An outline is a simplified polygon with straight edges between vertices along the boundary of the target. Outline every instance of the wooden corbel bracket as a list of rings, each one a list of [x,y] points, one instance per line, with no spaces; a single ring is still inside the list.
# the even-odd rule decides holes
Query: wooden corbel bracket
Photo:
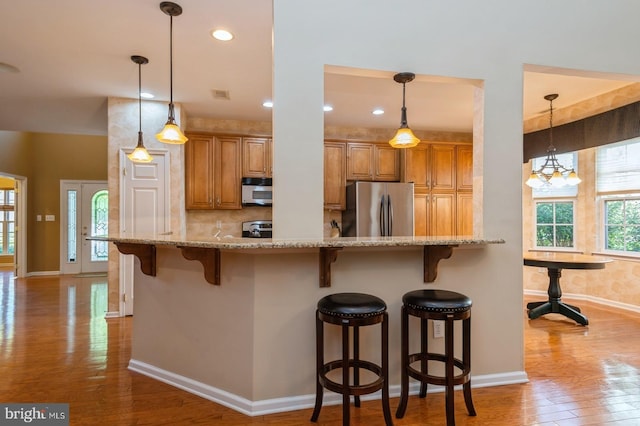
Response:
[[[319,287],[331,287],[331,263],[335,262],[337,258],[337,252],[343,248],[340,247],[321,247],[319,254]]]
[[[151,244],[134,243],[114,242],[118,249],[123,254],[133,254],[139,259],[141,266],[141,270],[145,275],[156,276],[156,246]]]
[[[214,285],[220,285],[221,282],[220,277],[220,249],[213,248],[187,247],[181,246],[180,247],[183,257],[189,260],[197,260],[204,266],[204,275],[207,282]]]
[[[424,282],[429,283],[434,282],[437,277],[437,267],[440,260],[450,258],[454,247],[458,245],[452,245],[450,246],[424,246]]]

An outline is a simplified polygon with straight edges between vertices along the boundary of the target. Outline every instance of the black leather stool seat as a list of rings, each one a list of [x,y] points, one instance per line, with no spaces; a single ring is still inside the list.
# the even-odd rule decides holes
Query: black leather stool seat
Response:
[[[405,294],[402,299],[404,304],[413,309],[444,313],[449,312],[459,312],[468,310],[472,307],[472,302],[470,298],[462,294],[451,291],[443,290],[416,290]]]
[[[345,318],[363,318],[380,315],[386,311],[386,305],[384,301],[376,296],[360,293],[339,293],[323,297],[317,304],[318,311],[326,315],[335,316]]]
[[[392,425],[392,421],[389,403],[388,376],[388,321],[387,306],[383,300],[375,296],[362,293],[338,293],[323,297],[317,304],[316,317],[316,400],[311,422],[317,422],[323,402],[323,388],[343,395],[343,425],[349,425],[350,419],[350,397],[354,396],[354,405],[360,408],[360,395],[368,394],[381,390],[383,410],[386,425]],[[359,327],[371,325],[381,323],[381,361],[380,365],[369,361],[360,359],[359,342]],[[342,332],[342,358],[325,363],[324,358],[324,322],[341,326]],[[360,384],[360,369],[364,369],[373,373],[376,379],[366,384]],[[332,370],[342,369],[341,382],[332,380],[327,376]],[[350,356],[349,333],[352,329],[352,354]],[[350,383],[350,370],[354,372]]]
[[[469,415],[476,416],[472,400],[470,382],[471,359],[470,336],[472,300],[465,295],[451,291],[431,289],[427,290],[417,290],[406,293],[403,298],[401,329],[401,397],[396,413],[396,418],[403,418],[407,407],[409,386],[409,377],[420,381],[420,398],[427,396],[427,384],[445,386],[445,398],[447,426],[455,426],[454,407],[454,386],[462,384],[465,403]],[[444,321],[444,353],[430,352],[428,342],[428,320]],[[409,316],[420,317],[420,351],[415,353],[409,354]],[[462,320],[462,359],[454,357],[454,321]],[[429,363],[434,361],[444,363],[444,375],[435,375],[429,372]]]

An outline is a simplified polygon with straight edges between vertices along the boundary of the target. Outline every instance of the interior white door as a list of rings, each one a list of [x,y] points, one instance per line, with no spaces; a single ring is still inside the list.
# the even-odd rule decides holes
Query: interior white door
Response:
[[[82,183],[80,196],[81,200],[80,204],[81,210],[80,214],[81,250],[81,273],[85,273],[106,272],[108,267],[108,242],[88,240],[85,237],[108,236],[108,193],[106,183]]]
[[[169,231],[170,217],[170,207],[167,203],[169,178],[167,174],[169,170],[169,160],[168,153],[161,151],[150,151],[154,161],[147,163],[133,163],[126,156],[127,151],[121,150],[120,163],[122,172],[120,216],[121,234],[152,235],[162,234]],[[132,255],[120,255],[120,285],[122,293],[120,311],[122,315],[133,315],[133,274],[134,260]]]

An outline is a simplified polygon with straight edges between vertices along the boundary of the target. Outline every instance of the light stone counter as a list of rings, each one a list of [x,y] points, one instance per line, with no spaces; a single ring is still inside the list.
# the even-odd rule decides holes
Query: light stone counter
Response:
[[[501,239],[485,239],[459,236],[435,237],[346,237],[315,239],[270,239],[248,238],[215,238],[209,239],[180,237],[169,234],[158,236],[127,236],[100,238],[100,239],[114,242],[122,254],[135,254],[140,261],[143,273],[154,277],[156,273],[155,246],[166,246],[180,248],[184,257],[190,260],[199,260],[203,266],[206,280],[211,284],[220,285],[220,250],[300,249],[319,249],[319,271],[320,287],[331,287],[331,264],[336,260],[338,251],[347,248],[372,248],[423,247],[424,282],[432,282],[436,279],[438,262],[451,256],[452,248],[461,246],[480,247],[489,244],[501,244],[505,241]]]

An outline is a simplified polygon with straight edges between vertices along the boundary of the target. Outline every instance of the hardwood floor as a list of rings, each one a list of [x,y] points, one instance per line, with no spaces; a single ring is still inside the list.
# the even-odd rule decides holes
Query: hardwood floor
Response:
[[[65,402],[70,404],[70,425],[171,425],[194,424],[217,425],[308,425],[312,409],[255,417],[248,417],[199,397],[127,370],[130,353],[131,318],[104,319],[107,291],[105,278],[42,277],[14,280],[8,272],[0,272],[0,402]],[[581,301],[577,302],[589,318],[590,324],[587,329],[553,314],[525,323],[526,369],[531,382],[525,384],[473,389],[473,397],[478,417],[467,417],[461,393],[456,393],[456,420],[458,425],[639,425],[640,418],[640,315],[601,307]],[[438,393],[421,400],[414,396],[410,398],[406,417],[400,420],[394,419],[396,425],[444,425],[444,394]],[[368,401],[359,409],[352,408],[352,425],[383,425],[379,401]],[[319,425],[341,425],[341,406],[325,406],[320,414]],[[391,400],[392,412],[397,407],[398,397]]]

